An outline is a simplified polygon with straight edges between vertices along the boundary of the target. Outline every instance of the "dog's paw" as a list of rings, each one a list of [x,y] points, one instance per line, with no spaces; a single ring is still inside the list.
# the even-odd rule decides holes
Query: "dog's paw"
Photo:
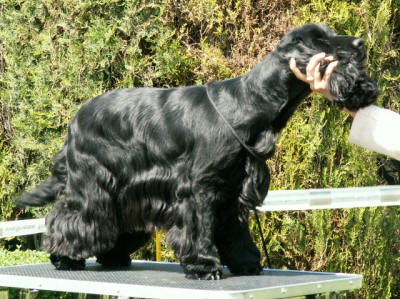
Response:
[[[85,259],[74,260],[66,256],[64,256],[52,255],[54,254],[50,255],[50,260],[57,270],[83,270],[85,267]]]
[[[254,262],[239,264],[227,266],[232,274],[236,275],[244,275],[248,276],[253,275],[259,275],[262,273],[263,269],[260,263],[257,261],[258,262]]]
[[[222,279],[222,270],[219,269],[211,272],[195,272],[189,273],[189,272],[185,274],[185,277],[189,279],[202,280],[218,280]]]
[[[97,258],[97,262],[101,264],[102,266],[107,267],[127,267],[131,265],[131,259],[129,255],[122,255],[118,256],[107,254],[103,254],[105,255],[98,255]]]
[[[185,274],[186,278],[200,280],[218,280],[222,279],[222,267],[220,263],[218,258],[210,256],[207,259],[203,257],[201,259],[197,259],[196,263],[181,263]]]

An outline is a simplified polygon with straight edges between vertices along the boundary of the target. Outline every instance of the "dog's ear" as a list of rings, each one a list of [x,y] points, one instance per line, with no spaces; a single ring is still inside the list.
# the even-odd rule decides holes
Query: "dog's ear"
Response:
[[[269,169],[265,162],[249,155],[246,158],[245,170],[247,175],[242,184],[242,190],[239,198],[239,202],[244,211],[249,211],[260,205],[264,200],[267,194],[269,188],[270,178]],[[275,145],[278,135],[272,128],[268,128],[264,134],[260,134],[253,147],[255,152],[266,160],[273,155]],[[240,216],[241,221],[245,219]]]
[[[239,203],[241,206],[240,210],[244,212],[243,214],[238,216],[241,222],[246,221],[248,212],[254,209],[262,203],[266,196],[269,188],[270,177],[268,168],[265,163],[262,163],[251,156],[246,157],[246,164],[245,169],[247,176],[244,180],[242,184],[242,188],[241,193],[239,197]]]

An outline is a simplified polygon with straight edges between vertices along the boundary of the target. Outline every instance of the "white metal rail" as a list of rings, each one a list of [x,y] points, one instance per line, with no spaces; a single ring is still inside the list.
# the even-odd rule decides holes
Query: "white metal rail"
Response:
[[[44,217],[39,219],[23,220],[14,221],[0,222],[0,238],[16,237],[19,236],[28,235],[46,232],[45,221]]]
[[[261,211],[282,211],[299,210],[322,209],[355,208],[364,207],[391,206],[400,205],[400,185],[394,185],[390,186],[359,187],[347,188],[316,189],[294,190],[270,191],[264,201],[262,206],[258,208]]]
[[[383,186],[365,187],[343,188],[321,189],[295,190],[270,191],[259,210],[264,212],[269,211],[282,211],[299,210],[322,209],[345,208],[371,207],[378,206],[391,206],[400,205],[400,185],[394,186]],[[45,218],[40,219],[0,222],[0,238],[12,237],[46,232],[45,223]]]

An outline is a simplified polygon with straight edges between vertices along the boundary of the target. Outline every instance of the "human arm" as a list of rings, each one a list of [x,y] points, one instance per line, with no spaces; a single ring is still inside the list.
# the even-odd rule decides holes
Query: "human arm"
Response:
[[[397,160],[400,160],[400,114],[390,110],[378,107],[374,105],[370,105],[357,111],[354,116],[349,135],[349,142],[362,147],[391,157]]]

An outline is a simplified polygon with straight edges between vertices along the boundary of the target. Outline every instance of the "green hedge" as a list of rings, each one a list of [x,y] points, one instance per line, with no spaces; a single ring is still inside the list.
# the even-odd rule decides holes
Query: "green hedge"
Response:
[[[360,36],[367,42],[370,74],[376,80],[382,91],[377,104],[400,112],[400,14],[400,1],[286,0],[269,1],[255,0],[156,0],[152,1],[96,0],[8,0],[0,2],[0,209],[2,220],[43,217],[49,208],[18,210],[11,200],[25,189],[32,188],[48,175],[54,154],[61,148],[69,121],[85,101],[110,89],[140,86],[170,87],[197,84],[244,74],[274,48],[282,35],[292,27],[310,22],[325,23],[339,33]],[[278,212],[264,214],[262,221],[274,267],[326,271],[358,272],[364,274],[364,288],[354,293],[359,298],[400,298],[400,207],[303,212]],[[349,144],[347,138],[352,119],[317,95],[305,100],[280,136],[276,153],[268,163],[272,173],[272,189],[296,189],[362,186],[386,184],[378,174],[382,165],[390,162],[386,158]],[[147,248],[138,252],[135,257],[153,258],[153,243]],[[164,243],[164,259],[174,259],[171,252]],[[7,240],[0,243],[9,249],[13,243]],[[258,232],[252,223],[254,238],[258,241]],[[22,239],[20,243],[24,248],[28,244]]]

